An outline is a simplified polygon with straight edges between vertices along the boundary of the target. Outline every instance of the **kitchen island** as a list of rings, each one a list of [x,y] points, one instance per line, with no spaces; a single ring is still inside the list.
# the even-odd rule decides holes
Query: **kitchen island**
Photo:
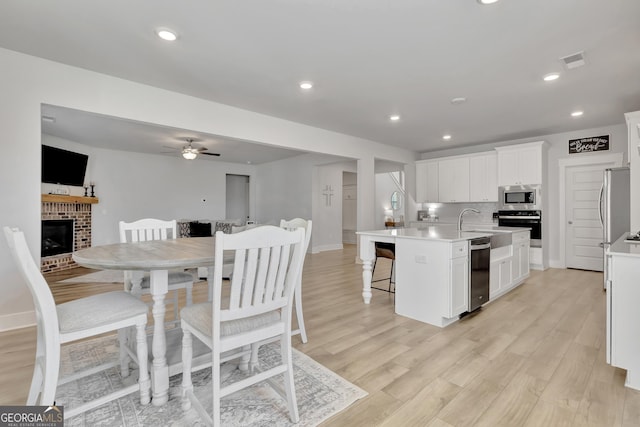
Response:
[[[395,276],[396,282],[395,313],[440,327],[446,326],[458,320],[460,315],[469,309],[469,285],[470,261],[469,240],[501,234],[510,234],[509,244],[491,251],[490,298],[494,298],[504,294],[523,282],[529,275],[529,229],[492,226],[476,227],[472,230],[458,231],[456,225],[437,225],[418,229],[412,228],[356,232],[360,237],[360,257],[363,263],[363,288],[362,295],[365,304],[370,304],[372,297],[371,287],[372,271],[372,264],[375,258],[375,242],[395,243]]]
[[[637,327],[640,322],[640,312],[637,307],[640,300],[640,286],[638,286],[638,277],[640,277],[640,243],[630,243],[625,240],[630,233],[626,232],[606,251],[605,256],[609,258],[606,291],[606,361],[613,366],[627,370],[625,386],[640,391],[640,340]]]

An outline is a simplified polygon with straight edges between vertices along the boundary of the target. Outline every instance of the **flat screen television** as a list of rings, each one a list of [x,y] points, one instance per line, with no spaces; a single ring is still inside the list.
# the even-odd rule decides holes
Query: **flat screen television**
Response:
[[[42,145],[42,175],[41,182],[46,183],[75,186],[84,186],[84,181],[88,159],[88,155],[78,153],[50,146]]]

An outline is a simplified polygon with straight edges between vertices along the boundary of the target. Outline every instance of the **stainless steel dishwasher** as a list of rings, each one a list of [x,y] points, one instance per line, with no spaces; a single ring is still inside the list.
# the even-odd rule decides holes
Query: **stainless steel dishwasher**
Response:
[[[470,273],[469,306],[468,310],[471,312],[479,308],[485,303],[489,301],[490,265],[490,250],[491,248],[490,237],[483,237],[470,240]]]

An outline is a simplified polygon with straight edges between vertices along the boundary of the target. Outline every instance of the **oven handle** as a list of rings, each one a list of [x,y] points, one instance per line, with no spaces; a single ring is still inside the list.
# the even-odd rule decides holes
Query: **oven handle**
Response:
[[[510,219],[529,220],[539,219],[542,218],[538,215],[534,216],[499,216],[499,219]]]

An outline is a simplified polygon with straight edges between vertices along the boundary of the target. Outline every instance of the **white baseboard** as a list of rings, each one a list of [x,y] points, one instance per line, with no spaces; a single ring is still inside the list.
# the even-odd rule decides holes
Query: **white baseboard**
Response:
[[[327,245],[313,246],[312,249],[312,253],[317,253],[325,251],[340,250],[344,249],[342,244],[336,244],[334,245]]]
[[[19,329],[36,325],[35,316],[35,311],[26,311],[28,312],[23,312],[0,316],[0,332],[3,332],[12,330]]]
[[[550,258],[549,263],[549,267],[554,268],[558,268],[562,269],[566,268],[566,266],[558,260],[551,260]]]

